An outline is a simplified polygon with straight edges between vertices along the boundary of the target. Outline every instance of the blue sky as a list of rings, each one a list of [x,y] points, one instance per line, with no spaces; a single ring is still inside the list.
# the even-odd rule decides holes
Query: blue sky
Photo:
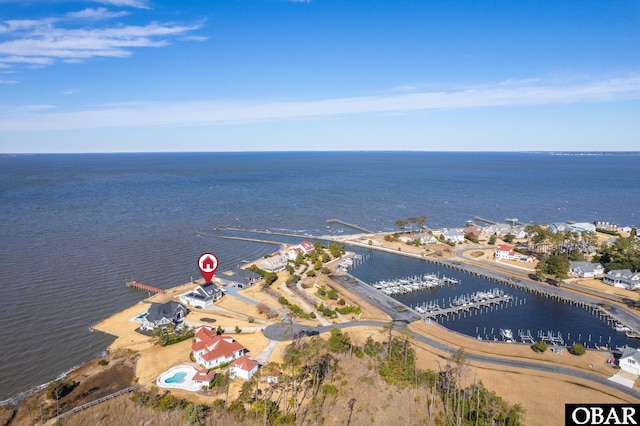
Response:
[[[452,2],[408,0],[381,1],[313,0],[205,0],[183,1],[122,0],[71,1],[55,0],[0,0],[0,152],[256,151],[265,150],[379,150],[498,151],[565,150],[571,151],[638,150],[640,146],[640,1],[496,1]]]

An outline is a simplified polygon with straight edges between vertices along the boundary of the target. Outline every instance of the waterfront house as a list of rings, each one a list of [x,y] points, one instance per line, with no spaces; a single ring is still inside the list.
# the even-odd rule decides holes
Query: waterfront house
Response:
[[[596,231],[596,227],[594,224],[585,222],[583,223],[577,223],[569,224],[568,229],[573,232],[581,233],[586,232],[591,233],[595,233]]]
[[[627,346],[625,346],[622,355],[618,361],[619,367],[623,370],[634,374],[640,376],[640,350]]]
[[[466,235],[477,239],[479,239],[485,236],[485,232],[484,228],[481,227],[476,225],[470,225],[465,228],[461,231]]]
[[[554,223],[550,224],[548,228],[550,232],[555,233],[561,233],[567,230],[569,226],[565,223],[557,222],[558,223]]]
[[[296,260],[298,255],[301,254],[305,255],[301,247],[296,246],[291,248],[287,251],[287,255],[290,260]]]
[[[622,269],[618,270],[612,270],[606,273],[602,281],[615,287],[624,288],[630,290],[635,290],[640,288],[640,272],[633,272],[628,269]]]
[[[225,272],[221,274],[217,275],[218,281],[222,284],[235,287],[244,288],[252,285],[258,282],[262,277],[258,274],[249,270],[243,269],[238,268],[230,271]]]
[[[229,366],[229,374],[231,378],[241,378],[245,380],[250,380],[257,371],[259,367],[259,363],[255,360],[245,355],[238,358],[232,362]]]
[[[465,238],[464,237],[464,233],[459,229],[455,229],[443,228],[442,231],[442,235],[445,241],[457,243],[463,243]]]
[[[170,324],[178,326],[182,324],[183,318],[187,315],[188,311],[186,307],[179,303],[174,301],[170,301],[162,304],[160,303],[153,302],[149,308],[146,315],[142,320],[141,329],[151,331],[157,327],[165,327]]]
[[[304,254],[308,254],[315,250],[315,246],[312,242],[306,241],[302,241],[298,246],[301,248]]]
[[[582,278],[591,278],[603,276],[605,274],[605,270],[603,266],[599,263],[595,263],[583,261],[570,261],[569,263],[570,273],[572,276]]]
[[[426,232],[422,233],[420,233],[415,235],[415,239],[418,239],[420,242],[420,244],[434,244],[438,243],[438,240],[432,233]]]
[[[222,335],[217,335],[216,330],[206,326],[202,326],[195,331],[194,340],[192,344],[192,351],[194,359],[198,364],[208,369],[213,368],[225,363],[229,363],[241,357],[247,352],[246,348],[230,336]]]
[[[279,272],[285,270],[288,263],[288,258],[284,255],[278,253],[275,255],[264,259],[258,263],[258,267],[263,270],[267,272]]]
[[[207,284],[199,285],[192,291],[184,294],[180,296],[180,301],[185,304],[199,308],[203,308],[212,304],[223,296],[223,293],[217,285],[213,283],[209,283]]]

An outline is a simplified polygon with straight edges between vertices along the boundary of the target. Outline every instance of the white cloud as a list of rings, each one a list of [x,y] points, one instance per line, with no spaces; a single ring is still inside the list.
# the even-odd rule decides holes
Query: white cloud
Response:
[[[0,79],[0,84],[16,84],[20,81],[16,80],[10,80]]]
[[[426,92],[339,98],[334,99],[291,101],[239,102],[205,101],[152,103],[146,102],[135,102],[103,106],[88,110],[65,112],[23,113],[0,117],[0,131],[36,131],[99,128],[164,126],[193,126],[265,121],[298,118],[315,118],[355,114],[386,113],[398,113],[439,109],[458,109],[488,107],[608,102],[640,99],[640,76],[560,85],[524,82],[511,82]]]
[[[6,67],[13,64],[48,65],[57,61],[76,62],[94,57],[116,57],[121,58],[131,56],[133,48],[150,47],[159,47],[167,45],[170,38],[184,36],[200,28],[201,24],[183,25],[179,24],[155,23],[140,26],[115,24],[111,26],[76,28],[63,28],[59,26],[60,21],[50,18],[39,20],[7,20],[0,24],[0,34],[5,34],[4,41],[0,42],[0,67]],[[92,16],[96,18],[109,16],[110,12],[103,8],[87,9],[79,13],[87,17]]]
[[[78,19],[99,20],[108,19],[125,16],[129,15],[129,12],[125,11],[113,12],[103,7],[97,8],[87,8],[77,12],[70,12],[65,15],[71,18]]]

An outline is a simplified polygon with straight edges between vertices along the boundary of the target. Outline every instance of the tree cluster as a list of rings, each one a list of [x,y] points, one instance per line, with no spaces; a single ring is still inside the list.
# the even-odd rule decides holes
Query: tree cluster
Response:
[[[220,372],[214,380],[214,389],[219,389],[220,398],[207,405],[191,403],[173,396],[169,392],[159,393],[156,387],[147,392],[135,391],[132,400],[157,410],[180,410],[185,423],[195,425],[206,424],[208,418],[229,419],[245,424],[326,424],[328,412],[335,413],[336,398],[342,396],[353,378],[340,368],[340,361],[354,356],[371,366],[370,370],[392,387],[416,389],[416,401],[427,395],[420,403],[433,423],[445,425],[467,425],[488,424],[523,425],[524,411],[520,405],[510,405],[493,392],[486,389],[480,382],[464,388],[460,385],[469,368],[466,353],[462,349],[453,354],[440,371],[417,369],[415,348],[409,334],[394,335],[392,327],[387,327],[387,341],[377,341],[369,336],[362,347],[355,344],[347,333],[337,328],[332,329],[327,341],[317,336],[296,338],[285,350],[281,364],[270,363],[262,367],[258,374],[244,384],[236,399],[230,399],[227,391],[229,382],[228,376]],[[368,407],[358,407],[357,395],[344,402],[344,418],[348,426],[353,415]],[[260,374],[268,374],[275,370],[280,371],[278,383],[262,384]],[[417,425],[429,421],[421,410],[410,415]],[[361,377],[360,381],[373,384],[377,378]]]
[[[601,247],[599,255],[594,258],[594,261],[599,261],[603,266],[609,270],[622,269],[628,269],[634,271],[640,270],[640,242],[637,237],[621,237],[611,244],[605,244]]]
[[[420,216],[418,217],[412,217],[404,219],[398,219],[395,224],[399,230],[405,230],[408,225],[410,228],[410,232],[414,232],[414,226],[418,225],[418,229],[422,229],[427,219],[427,216]]]

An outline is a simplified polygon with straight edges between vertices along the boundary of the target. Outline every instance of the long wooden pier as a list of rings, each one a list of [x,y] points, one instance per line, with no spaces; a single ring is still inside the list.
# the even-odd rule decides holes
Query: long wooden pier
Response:
[[[365,233],[372,234],[376,233],[375,232],[362,227],[358,225],[353,224],[337,219],[330,219],[326,221],[328,222],[326,223],[335,223],[361,231]]]
[[[145,284],[139,283],[134,280],[130,280],[132,281],[126,281],[126,286],[128,287],[132,287],[140,289],[145,290],[151,293],[165,294],[166,292],[165,290],[152,286]]]

